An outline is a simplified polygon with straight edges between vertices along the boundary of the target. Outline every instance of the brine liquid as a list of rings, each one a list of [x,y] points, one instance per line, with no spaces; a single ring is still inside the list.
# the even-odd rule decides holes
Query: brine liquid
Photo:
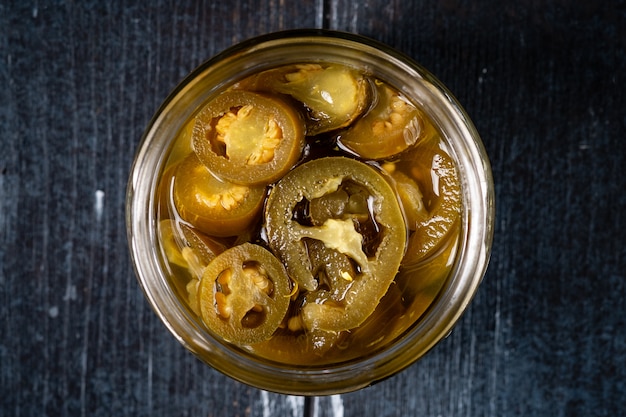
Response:
[[[340,332],[329,332],[290,326],[289,320],[298,314],[300,298],[295,298],[284,321],[270,339],[240,348],[271,361],[307,366],[330,364],[367,356],[383,349],[415,325],[437,297],[447,278],[454,263],[460,230],[461,193],[459,179],[450,152],[429,118],[419,109],[419,126],[408,126],[417,136],[412,144],[396,154],[381,158],[361,158],[359,154],[342,143],[343,134],[357,121],[364,118],[381,98],[376,96],[377,89],[372,87],[370,102],[360,116],[348,125],[306,137],[306,146],[298,164],[314,159],[341,155],[362,160],[380,171],[399,189],[394,178],[407,178],[415,183],[421,195],[399,194],[398,199],[406,214],[408,243],[402,264],[387,292],[371,315],[360,327]],[[174,141],[161,176],[156,198],[161,251],[170,282],[184,305],[202,322],[198,304],[198,285],[207,262],[221,251],[245,242],[256,243],[269,249],[262,212],[245,232],[235,236],[222,237],[206,235],[191,222],[185,221],[176,208],[172,194],[172,183],[175,179],[177,166],[189,155],[193,153],[192,138],[194,119],[185,125]],[[370,75],[363,75],[374,87],[386,86],[409,104],[409,100],[390,86]],[[243,88],[263,82],[263,78],[258,76],[252,80],[244,80],[230,88]],[[423,205],[417,219],[411,218],[412,208],[407,207],[407,199],[418,199],[422,201],[412,201],[409,205]],[[316,122],[309,109],[295,103],[309,123]],[[202,253],[196,253],[199,247],[204,248]]]

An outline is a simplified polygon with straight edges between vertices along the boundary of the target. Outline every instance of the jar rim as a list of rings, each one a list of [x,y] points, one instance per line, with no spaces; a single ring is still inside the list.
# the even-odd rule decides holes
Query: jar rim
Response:
[[[418,360],[450,332],[474,296],[487,268],[493,239],[494,207],[494,190],[490,164],[482,142],[472,122],[452,93],[428,71],[408,56],[382,43],[358,34],[318,29],[299,29],[272,33],[249,39],[227,49],[204,62],[180,82],[166,98],[149,123],[140,142],[132,167],[127,189],[126,208],[127,235],[134,268],[140,286],[151,306],[172,334],[190,351],[214,368],[241,382],[271,391],[299,395],[333,394],[356,390],[393,375]],[[462,173],[462,187],[464,191],[463,230],[455,265],[445,289],[431,305],[428,312],[400,338],[390,346],[361,360],[315,367],[293,367],[258,359],[218,340],[200,328],[169,286],[156,250],[156,212],[154,192],[174,132],[180,131],[184,122],[213,94],[232,82],[233,74],[243,78],[246,74],[259,71],[259,66],[269,68],[281,59],[302,62],[303,51],[321,48],[336,59],[361,60],[386,76],[398,78],[396,84],[410,94],[420,93],[423,107],[437,108],[435,119],[447,137]],[[256,66],[250,64],[253,58],[269,57]],[[349,59],[345,57],[347,50],[351,51]],[[289,54],[282,53],[287,47]],[[419,344],[414,342],[420,336]]]

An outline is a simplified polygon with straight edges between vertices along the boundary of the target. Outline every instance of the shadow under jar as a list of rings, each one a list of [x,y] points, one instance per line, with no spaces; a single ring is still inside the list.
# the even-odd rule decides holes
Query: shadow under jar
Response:
[[[243,42],[206,61],[177,86],[153,117],[138,149],[128,185],[126,216],[131,254],[140,285],[153,309],[174,336],[201,360],[236,380],[268,391],[299,395],[334,394],[356,390],[393,375],[419,359],[448,334],[473,297],[486,270],[491,248],[494,218],[493,183],[488,159],[474,126],[451,93],[424,68],[391,48],[358,35],[319,30],[279,32]]]

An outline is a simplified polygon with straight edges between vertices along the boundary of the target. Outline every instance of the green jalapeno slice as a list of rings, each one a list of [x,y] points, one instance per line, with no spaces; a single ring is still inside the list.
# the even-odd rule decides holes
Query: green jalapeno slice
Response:
[[[258,215],[261,211],[266,191],[265,186],[252,186],[240,185],[219,179],[200,162],[196,155],[192,153],[180,163],[175,172],[172,188],[175,207],[182,219],[193,225],[199,230],[209,235],[221,237],[238,235],[246,230],[258,219]]]
[[[199,286],[199,301],[202,320],[208,328],[227,341],[241,346],[260,342],[269,339],[281,323],[289,307],[290,281],[283,266],[273,254],[261,246],[249,243],[245,243],[226,250],[212,261],[205,270]]]
[[[209,262],[226,249],[225,245],[200,233],[190,226],[174,219],[165,219],[160,222],[158,227],[161,245],[168,261],[172,264],[188,269],[192,276],[199,279]]]
[[[161,248],[172,270],[172,279],[179,292],[184,295],[189,306],[194,313],[199,314],[199,308],[197,298],[197,286],[206,266],[219,254],[227,248],[224,244],[199,232],[190,226],[174,219],[166,219],[159,222],[158,229]]]
[[[400,171],[395,170],[390,174],[393,179],[396,191],[404,210],[406,220],[409,231],[414,231],[424,221],[428,219],[428,213],[423,202],[423,195],[415,180]]]
[[[201,161],[213,172],[220,177],[231,182],[246,185],[268,184],[283,176],[299,159],[304,147],[304,123],[297,112],[277,98],[246,91],[226,91],[207,104],[196,119],[192,138],[193,148]]]
[[[416,143],[420,137],[423,126],[422,116],[416,107],[397,91],[382,83],[376,81],[376,105],[366,114],[340,136],[339,143],[363,158],[370,159],[382,159],[391,157],[405,150]]]
[[[360,116],[369,105],[372,93],[369,81],[361,73],[344,66],[310,63],[287,66],[266,71],[241,82],[237,87],[259,91],[264,91],[288,95],[304,105],[308,112],[307,129],[307,135],[312,136],[347,126]]]
[[[450,156],[442,149],[435,149],[430,157],[430,177],[428,182],[430,187],[428,202],[425,206],[426,210],[426,215],[411,225],[410,229],[414,230],[409,237],[407,255],[403,262],[404,265],[414,264],[426,258],[446,241],[452,232],[457,230],[457,226],[460,221],[461,207],[461,186],[455,166]],[[416,166],[415,172],[419,171]]]
[[[393,190],[381,172],[362,162],[343,157],[328,157],[310,161],[299,166],[282,178],[270,192],[266,205],[265,228],[269,244],[285,265],[288,272],[303,291],[302,319],[306,328],[337,332],[358,327],[374,310],[396,275],[405,250],[407,229],[400,207]]]

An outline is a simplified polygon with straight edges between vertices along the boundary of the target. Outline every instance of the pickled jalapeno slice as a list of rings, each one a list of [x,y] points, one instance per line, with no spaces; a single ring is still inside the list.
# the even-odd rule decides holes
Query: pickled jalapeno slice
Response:
[[[179,221],[171,219],[166,219],[159,222],[158,228],[160,236],[160,242],[168,260],[172,264],[188,269],[192,277],[199,279],[202,275],[204,269],[211,260],[226,249],[225,245],[196,231],[191,227]]]
[[[286,173],[299,159],[304,147],[304,123],[299,113],[277,98],[246,91],[226,91],[208,103],[196,119],[192,137],[193,149],[204,164],[219,177],[234,183],[246,185],[268,184],[276,180]]]
[[[162,249],[170,265],[180,268],[187,273],[179,274],[172,278],[180,293],[185,295],[185,299],[193,312],[199,315],[199,307],[197,297],[197,287],[207,265],[219,254],[226,250],[226,246],[220,242],[201,233],[188,225],[173,219],[166,219],[159,222],[158,229]]]
[[[335,65],[323,65],[312,63],[289,66],[267,71],[243,81],[238,88],[247,88],[259,91],[266,91],[288,95],[304,105],[308,112],[307,135],[312,136],[347,126],[359,117],[369,105],[371,97],[371,88],[368,79],[358,72],[348,67]]]
[[[437,196],[433,203],[427,206],[427,215],[410,228],[414,230],[410,235],[408,244],[407,255],[403,262],[404,265],[414,264],[424,259],[445,241],[452,231],[456,230],[460,221],[461,207],[461,185],[453,161],[447,153],[440,149],[432,155],[430,173],[433,190],[431,192]]]
[[[419,227],[421,223],[427,220],[429,216],[423,201],[423,195],[415,180],[411,178],[407,175],[399,171],[394,171],[390,174],[393,179],[396,191],[403,207],[408,228],[410,231],[414,231]]]
[[[305,327],[312,330],[341,331],[357,327],[373,312],[394,278],[404,254],[406,239],[406,226],[400,207],[393,190],[381,173],[365,163],[344,157],[326,157],[304,163],[283,177],[269,193],[265,210],[266,222],[265,227],[269,244],[285,265],[290,275],[304,291],[302,317]]]
[[[203,163],[192,153],[180,163],[175,172],[173,183],[173,198],[175,206],[182,219],[192,224],[199,230],[209,235],[221,237],[238,235],[250,227],[254,222],[258,221],[258,216],[261,211],[266,191],[265,186],[245,186],[221,180],[211,173]]]
[[[399,92],[380,82],[376,82],[376,105],[364,116],[355,123],[352,127],[341,134],[339,141],[342,145],[363,158],[372,159],[382,159],[391,157],[400,153],[416,143],[420,137],[423,123],[420,113],[416,107],[412,104]]]
[[[207,267],[200,282],[199,289],[199,301],[202,320],[208,328],[228,342],[244,345],[260,342],[269,339],[281,323],[288,309],[291,284],[283,266],[271,252],[256,244],[244,243],[227,250],[215,258]]]

